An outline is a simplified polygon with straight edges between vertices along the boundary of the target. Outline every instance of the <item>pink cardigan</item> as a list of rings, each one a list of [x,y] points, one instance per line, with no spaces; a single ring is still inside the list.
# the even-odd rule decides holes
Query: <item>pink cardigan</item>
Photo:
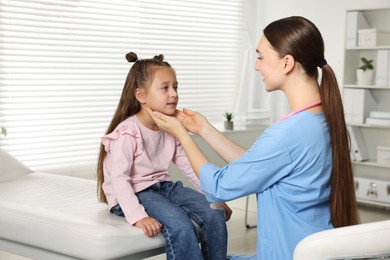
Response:
[[[101,140],[107,153],[104,163],[104,182],[102,186],[108,201],[109,209],[119,203],[126,217],[126,220],[132,225],[141,219],[148,216],[135,194],[136,193],[158,182],[168,181],[172,181],[169,171],[169,166],[172,161],[184,173],[197,190],[201,192],[200,184],[199,180],[193,171],[181,145],[172,135],[162,131],[154,131],[146,127],[138,120],[136,116],[132,116],[120,123],[113,132],[107,135],[103,136]]]

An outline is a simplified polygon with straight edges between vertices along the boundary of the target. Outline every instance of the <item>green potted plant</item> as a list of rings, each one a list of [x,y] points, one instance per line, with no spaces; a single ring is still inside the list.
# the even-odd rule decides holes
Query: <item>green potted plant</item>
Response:
[[[374,71],[373,59],[369,60],[363,56],[361,59],[362,64],[361,65],[357,70],[357,84],[360,85],[370,85],[373,83],[372,82]]]
[[[233,113],[225,112],[224,115],[225,118],[224,127],[225,130],[233,130],[234,126],[234,123],[232,119],[234,118],[234,114]]]

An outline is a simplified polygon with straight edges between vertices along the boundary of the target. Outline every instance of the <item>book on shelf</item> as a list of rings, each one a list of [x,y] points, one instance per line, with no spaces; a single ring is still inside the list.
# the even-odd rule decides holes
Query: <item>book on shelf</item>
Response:
[[[369,117],[372,118],[386,119],[390,119],[390,112],[380,111],[370,111]]]
[[[346,46],[347,48],[352,47],[356,47],[358,44],[358,30],[361,29],[365,29],[370,28],[370,27],[362,11],[351,11],[347,12],[346,23]]]
[[[350,153],[350,157],[351,161],[356,161],[355,152],[354,154],[354,150],[351,146]]]
[[[377,147],[377,161],[379,164],[386,165],[390,165],[390,147],[378,146]],[[390,189],[390,186],[389,187]]]
[[[390,126],[390,119],[377,118],[373,118],[369,117],[366,120],[366,124],[373,125],[385,125]]]
[[[388,83],[388,79],[389,67],[388,69],[389,63],[389,50],[379,50],[377,51],[376,70],[376,85],[379,86],[389,86]]]
[[[351,144],[351,151],[352,155],[351,156],[351,160],[358,161],[364,161],[369,159],[368,153],[360,128],[356,126],[352,126],[350,124],[347,128],[350,136]]]
[[[363,124],[365,119],[369,116],[370,111],[374,111],[377,110],[377,103],[375,99],[370,90],[364,89],[353,89],[346,88],[348,89],[344,89],[343,96],[343,104],[344,108],[345,120],[347,124]]]
[[[387,85],[385,86],[390,87],[390,50],[388,50],[388,61],[387,70],[388,68],[387,75]]]
[[[371,111],[368,118],[366,120],[366,124],[375,125],[390,125],[390,112],[378,111]]]

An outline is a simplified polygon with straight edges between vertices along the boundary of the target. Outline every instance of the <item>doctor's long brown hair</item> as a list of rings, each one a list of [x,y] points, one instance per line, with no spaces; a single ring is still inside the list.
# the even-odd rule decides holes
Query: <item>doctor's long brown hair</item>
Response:
[[[331,140],[333,165],[330,182],[331,187],[330,198],[330,204],[331,222],[334,227],[339,227],[358,224],[359,220],[357,212],[357,206],[355,194],[352,167],[350,159],[349,143],[349,139],[345,121],[342,100],[336,78],[332,69],[326,62],[324,56],[324,43],[321,34],[315,25],[304,17],[293,16],[275,21],[267,26],[264,30],[264,35],[272,46],[273,49],[282,57],[289,54],[293,56],[296,61],[300,63],[309,77],[314,77],[318,80],[318,72],[317,65],[323,70],[319,88],[322,107],[327,121]]]
[[[116,111],[107,129],[106,134],[110,133],[123,121],[127,118],[139,112],[141,108],[139,101],[135,98],[135,90],[138,88],[147,88],[152,82],[157,69],[163,67],[168,67],[174,70],[169,63],[163,60],[164,56],[161,54],[150,59],[138,59],[137,55],[133,52],[131,52],[126,55],[127,62],[135,62],[129,71],[122,92]],[[104,181],[104,174],[103,170],[104,160],[107,154],[102,144],[101,143],[99,154],[97,168],[97,178],[98,200],[107,204],[107,199],[102,188],[102,185]]]

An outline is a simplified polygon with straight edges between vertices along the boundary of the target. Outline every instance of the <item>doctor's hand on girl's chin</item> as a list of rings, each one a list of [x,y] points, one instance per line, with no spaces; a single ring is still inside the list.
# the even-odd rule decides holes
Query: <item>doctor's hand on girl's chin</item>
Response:
[[[160,233],[161,232],[162,224],[155,219],[151,217],[147,217],[145,218],[144,218],[135,223],[135,226],[142,229],[145,235],[149,237],[153,237]]]
[[[184,133],[187,133],[187,131],[177,118],[174,116],[169,116],[156,111],[152,111],[151,109],[147,108],[147,110],[152,117],[154,121],[158,126],[161,130],[168,132],[176,137],[177,137]]]

